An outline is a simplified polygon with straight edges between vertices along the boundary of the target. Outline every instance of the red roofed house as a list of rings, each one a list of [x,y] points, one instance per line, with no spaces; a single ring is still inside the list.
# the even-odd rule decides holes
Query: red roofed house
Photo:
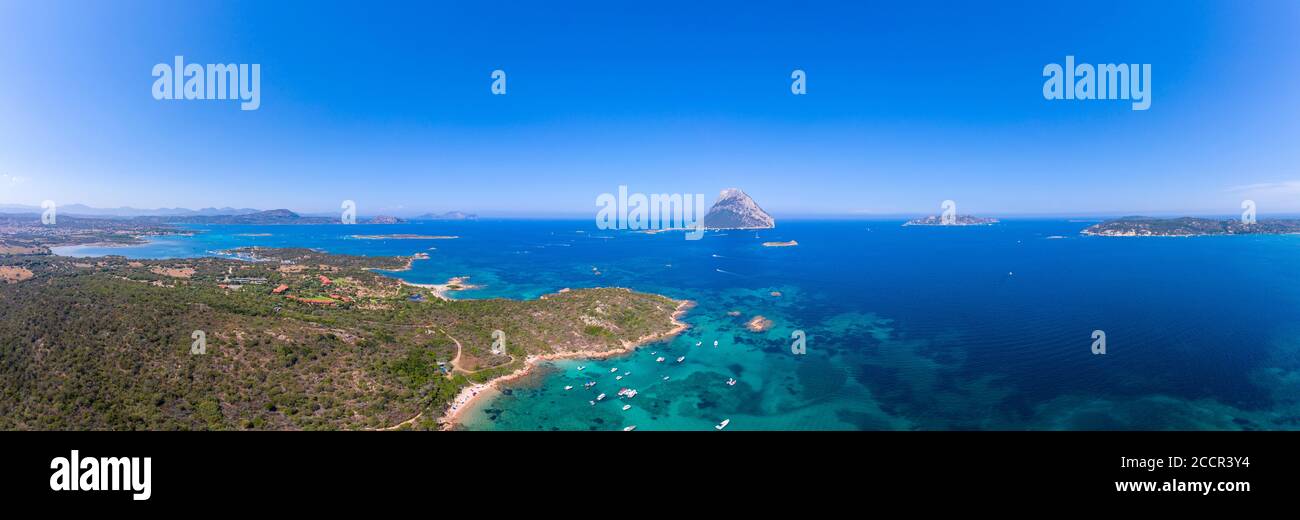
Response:
[[[289,289],[289,285],[281,284],[272,291],[273,294],[280,294]]]

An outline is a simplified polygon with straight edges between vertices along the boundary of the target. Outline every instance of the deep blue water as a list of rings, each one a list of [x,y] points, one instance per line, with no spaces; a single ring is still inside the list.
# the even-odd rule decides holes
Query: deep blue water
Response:
[[[461,298],[532,298],[567,287],[621,286],[698,302],[685,319],[692,328],[670,343],[648,346],[622,359],[556,362],[468,415],[466,427],[517,429],[705,429],[728,417],[734,429],[1300,429],[1300,271],[1295,268],[1300,236],[1262,236],[1175,238],[1081,237],[1089,222],[1013,220],[989,227],[901,227],[901,221],[787,221],[774,230],[709,232],[703,240],[687,241],[681,233],[648,234],[597,230],[591,221],[482,221],[374,226],[202,226],[195,237],[170,237],[128,248],[65,247],[60,254],[187,258],[242,245],[313,247],[336,253],[379,255],[429,253],[431,258],[396,276],[417,282],[441,282],[464,275],[483,288],[457,294]],[[350,234],[457,234],[456,240],[358,240]],[[757,314],[774,320],[772,330],[754,334],[742,325]],[[806,331],[807,354],[790,353],[791,332]],[[638,388],[628,412],[613,394],[620,387]],[[1106,332],[1107,354],[1091,354],[1093,330]],[[794,239],[798,247],[767,248],[760,243]],[[611,395],[605,402],[588,404],[599,390]],[[584,391],[580,383],[597,379],[597,390]],[[632,374],[614,382],[613,367]]]

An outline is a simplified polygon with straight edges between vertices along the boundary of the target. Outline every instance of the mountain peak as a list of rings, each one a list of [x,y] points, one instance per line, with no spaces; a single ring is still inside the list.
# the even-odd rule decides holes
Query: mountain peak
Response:
[[[718,199],[704,218],[704,227],[712,229],[762,229],[775,227],[775,220],[757,205],[748,195],[738,188],[728,188],[721,191]]]

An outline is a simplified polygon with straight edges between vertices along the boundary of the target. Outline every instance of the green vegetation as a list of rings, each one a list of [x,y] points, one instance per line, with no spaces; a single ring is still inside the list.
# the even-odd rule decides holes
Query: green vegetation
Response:
[[[0,267],[19,267],[32,273],[30,278],[0,285],[0,429],[356,429],[392,427],[419,415],[415,428],[437,428],[437,418],[463,386],[515,371],[532,355],[607,351],[647,336],[669,331],[676,300],[614,288],[576,290],[529,301],[499,299],[448,301],[370,270],[404,268],[411,259],[337,256],[306,250],[255,250],[255,262],[213,258],[136,262],[118,257],[76,259],[42,255],[0,256]],[[503,330],[508,340],[505,354],[492,354],[493,330]],[[205,331],[206,353],[191,356],[192,332]],[[310,303],[320,297],[336,302],[330,306]],[[289,288],[279,295],[272,292],[281,284]],[[409,301],[418,292],[426,301]]]
[[[1300,233],[1300,220],[1261,220],[1251,224],[1243,223],[1241,219],[1229,219],[1219,220],[1189,217],[1162,219],[1147,217],[1126,217],[1103,222],[1089,227],[1081,233],[1089,235],[1112,236],[1190,236],[1213,235],[1266,234],[1293,234]]]

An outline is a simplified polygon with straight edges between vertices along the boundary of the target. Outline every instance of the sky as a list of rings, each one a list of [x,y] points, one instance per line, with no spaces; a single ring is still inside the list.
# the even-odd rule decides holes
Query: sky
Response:
[[[98,207],[245,207],[335,213],[343,200],[355,200],[360,214],[410,214],[460,210],[503,216],[592,215],[596,197],[626,184],[631,192],[716,194],[724,188],[739,187],[777,216],[937,214],[942,200],[955,200],[962,212],[996,215],[1237,214],[1243,199],[1256,200],[1259,214],[1300,212],[1300,2],[1281,0],[1249,2],[979,2],[578,2],[93,2],[0,1],[0,204],[80,203]],[[1126,100],[1045,100],[1043,67],[1071,55],[1080,63],[1151,63],[1151,106],[1135,112]],[[260,108],[244,112],[234,100],[154,100],[152,69],[181,55],[190,63],[260,64]],[[806,71],[806,95],[791,94],[791,72]],[[506,95],[492,95],[492,70],[506,72]]]

